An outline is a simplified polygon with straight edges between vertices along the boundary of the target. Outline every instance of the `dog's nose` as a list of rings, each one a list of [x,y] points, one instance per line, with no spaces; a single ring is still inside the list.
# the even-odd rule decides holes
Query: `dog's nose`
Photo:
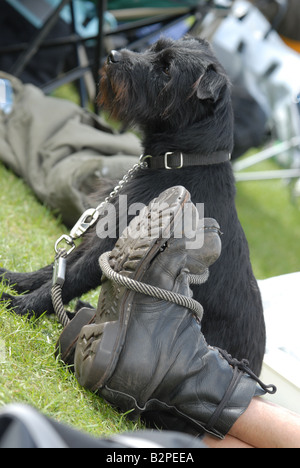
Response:
[[[117,63],[121,61],[121,57],[122,57],[121,53],[115,50],[112,50],[109,55],[108,58],[108,63]]]

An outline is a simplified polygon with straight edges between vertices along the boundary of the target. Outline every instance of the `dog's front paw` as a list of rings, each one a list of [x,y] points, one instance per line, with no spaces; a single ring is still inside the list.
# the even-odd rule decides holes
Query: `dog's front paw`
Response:
[[[21,316],[26,316],[29,318],[34,317],[32,316],[39,317],[44,312],[46,312],[46,309],[42,310],[39,303],[38,305],[34,300],[33,302],[29,296],[14,296],[3,292],[0,298],[0,302],[4,303],[9,311],[13,312]]]
[[[14,285],[11,280],[11,272],[8,270],[4,268],[0,268],[0,283],[2,282],[5,286],[9,286]]]
[[[0,298],[0,303],[4,303],[8,310],[14,312],[19,315],[28,315],[29,317],[33,315],[32,311],[30,312],[27,308],[25,304],[24,304],[20,301],[21,297],[11,295],[3,292]]]

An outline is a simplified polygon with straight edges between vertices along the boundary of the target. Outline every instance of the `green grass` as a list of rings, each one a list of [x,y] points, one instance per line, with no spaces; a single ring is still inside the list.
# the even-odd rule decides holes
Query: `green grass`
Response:
[[[40,410],[45,414],[65,423],[81,429],[94,435],[101,435],[122,432],[128,429],[135,429],[135,425],[128,422],[99,397],[81,388],[72,374],[64,367],[60,361],[54,358],[54,344],[60,333],[60,328],[54,320],[48,318],[42,318],[35,322],[22,319],[2,311],[0,317],[2,343],[5,347],[5,352],[1,353],[0,372],[0,406],[12,402],[20,402],[32,405]]]
[[[294,200],[291,194],[291,189],[284,180],[264,180],[266,181],[237,182],[237,207],[240,220],[248,240],[254,272],[257,278],[261,279],[293,272],[300,270],[300,208],[299,199]],[[269,161],[261,164],[251,170],[273,170],[278,168],[274,162]]]
[[[113,409],[100,398],[81,388],[72,374],[54,356],[55,344],[63,328],[54,317],[45,316],[35,321],[30,321],[16,316],[8,311],[2,302],[0,306],[0,406],[12,402],[24,402],[32,405],[47,415],[96,435],[102,435],[140,428]],[[291,202],[289,191],[282,181],[265,181],[263,182],[242,182],[237,184],[237,204],[239,216],[248,238],[253,266],[257,278],[264,278],[300,270],[300,212],[298,206]],[[40,204],[25,183],[0,164],[0,266],[19,271],[33,271],[53,261],[54,251],[53,247],[57,237],[68,231],[48,209]],[[96,304],[98,295],[97,291],[84,298]],[[9,289],[0,283],[0,293]]]
[[[55,344],[63,328],[54,317],[45,316],[34,321],[18,317],[10,312],[0,302],[0,407],[11,402],[22,402],[34,406],[46,415],[98,436],[135,429],[137,425],[118,413],[100,398],[80,387],[72,373],[58,360],[54,358]],[[54,243],[59,236],[68,231],[50,211],[39,203],[26,185],[18,178],[0,164],[0,266],[21,271],[32,271],[53,261],[54,253]],[[98,292],[94,292],[84,298],[97,304]],[[0,282],[0,296],[3,291],[12,292]]]

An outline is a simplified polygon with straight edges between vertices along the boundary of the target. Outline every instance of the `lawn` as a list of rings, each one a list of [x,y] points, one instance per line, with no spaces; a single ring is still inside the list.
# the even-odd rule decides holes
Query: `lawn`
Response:
[[[257,278],[261,279],[293,272],[300,270],[300,198],[293,197],[291,187],[286,181],[280,180],[237,182],[237,208],[240,220],[248,240],[254,272]],[[273,170],[278,168],[275,162],[268,161],[257,165],[257,170]]]
[[[100,398],[81,388],[72,374],[54,356],[55,344],[63,328],[54,317],[45,316],[39,319],[30,321],[18,317],[11,313],[0,302],[0,407],[10,402],[23,402],[34,406],[47,415],[95,435],[102,435],[133,430],[141,426],[129,421],[114,410]],[[33,270],[53,261],[54,251],[54,243],[61,234],[67,232],[66,228],[53,216],[49,210],[38,202],[27,186],[0,163],[0,265],[10,269],[25,271]],[[97,304],[98,293],[93,293],[86,298]],[[0,292],[9,290],[0,284]]]
[[[120,415],[101,399],[81,388],[72,374],[54,356],[55,343],[62,329],[54,317],[45,316],[39,319],[30,321],[12,314],[0,303],[0,406],[12,402],[24,402],[34,406],[45,414],[84,430],[95,435],[103,435],[135,429],[140,426],[128,421],[124,415]],[[289,189],[282,181],[262,181],[260,182],[241,182],[237,184],[237,204],[239,216],[248,238],[253,266],[256,277],[260,279],[300,270],[300,212],[298,204],[292,202]],[[0,266],[21,271],[32,271],[53,261],[54,251],[53,247],[57,237],[68,231],[55,216],[44,206],[40,204],[27,186],[9,170],[0,164]],[[98,292],[94,292],[85,298],[96,304]],[[0,284],[0,293],[8,288]],[[274,163],[265,163],[264,168]]]

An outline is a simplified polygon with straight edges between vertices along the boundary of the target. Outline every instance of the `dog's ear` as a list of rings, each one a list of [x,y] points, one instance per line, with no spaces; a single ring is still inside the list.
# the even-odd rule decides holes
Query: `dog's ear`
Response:
[[[206,70],[200,77],[195,84],[196,91],[197,93],[197,97],[201,100],[210,100],[216,102],[218,99],[221,91],[226,84],[227,81],[225,75],[218,73],[214,67],[215,66],[209,66]]]

